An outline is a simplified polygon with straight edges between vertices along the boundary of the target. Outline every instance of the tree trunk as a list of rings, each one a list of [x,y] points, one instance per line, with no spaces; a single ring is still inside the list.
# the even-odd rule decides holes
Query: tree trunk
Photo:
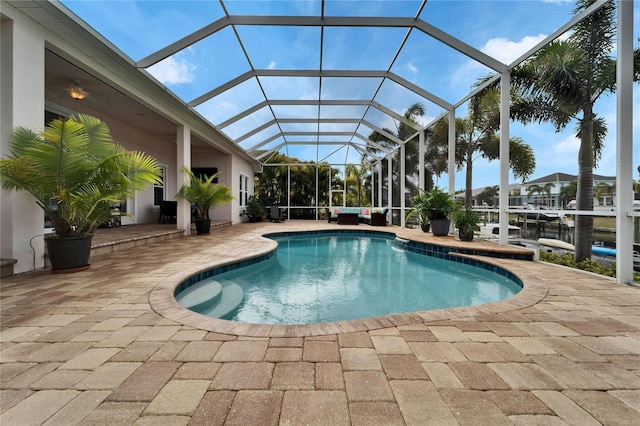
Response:
[[[576,201],[576,210],[593,211],[593,199],[594,195],[593,182],[593,168],[594,164],[593,141],[593,117],[592,106],[588,105],[584,110],[583,120],[581,122],[580,138],[581,140],[578,161],[579,166],[577,196]],[[576,234],[575,245],[575,260],[578,262],[591,258],[593,239],[593,216],[581,216],[576,216],[575,230]]]

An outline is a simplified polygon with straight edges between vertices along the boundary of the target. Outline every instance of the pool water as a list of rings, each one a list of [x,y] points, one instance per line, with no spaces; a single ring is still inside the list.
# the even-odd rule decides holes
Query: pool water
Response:
[[[313,236],[306,237],[275,238],[279,244],[276,255],[267,260],[215,276],[210,279],[223,283],[231,283],[241,287],[244,293],[243,303],[223,318],[241,322],[271,324],[302,324],[337,321],[400,313],[482,304],[510,298],[521,290],[521,286],[505,276],[479,267],[416,253],[394,247],[393,239],[364,236]],[[212,312],[212,307],[205,306],[197,311],[206,315]]]

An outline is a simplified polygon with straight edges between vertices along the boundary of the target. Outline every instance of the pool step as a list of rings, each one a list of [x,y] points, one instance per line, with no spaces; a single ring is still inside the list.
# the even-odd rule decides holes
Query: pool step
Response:
[[[206,279],[190,286],[181,292],[176,296],[176,300],[183,306],[188,309],[198,312],[205,308],[214,304],[221,299],[223,287],[217,280],[211,279]]]
[[[244,302],[244,292],[241,286],[232,281],[224,280],[218,280],[222,287],[221,296],[216,304],[213,304],[206,308],[199,311],[201,313],[208,316],[224,319],[234,313],[239,306]]]

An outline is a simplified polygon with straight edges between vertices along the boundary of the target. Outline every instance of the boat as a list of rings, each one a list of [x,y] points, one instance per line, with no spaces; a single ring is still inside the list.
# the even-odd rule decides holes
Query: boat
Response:
[[[554,248],[575,251],[575,247],[574,245],[564,241],[550,238],[539,238],[538,241],[539,244]],[[592,253],[596,255],[603,256],[616,256],[616,249],[608,247],[593,245],[592,248]]]
[[[539,244],[554,248],[558,248],[568,250],[575,250],[575,246],[574,245],[564,241],[556,239],[548,238],[540,238],[537,240]]]
[[[518,213],[518,217],[523,217],[529,220],[541,221],[546,222],[557,221],[561,221],[561,216],[557,213],[553,213],[548,211],[547,207],[537,205],[523,204],[522,207],[524,209],[530,210],[530,212],[522,213]]]
[[[480,231],[481,237],[488,238],[495,238],[499,236],[499,223],[488,223],[480,226]],[[519,237],[521,233],[521,228],[517,226],[513,225],[508,225],[508,232],[509,238]]]

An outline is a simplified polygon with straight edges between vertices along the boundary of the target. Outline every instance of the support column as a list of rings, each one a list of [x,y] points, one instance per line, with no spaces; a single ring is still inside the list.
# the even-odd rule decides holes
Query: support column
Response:
[[[378,164],[379,168],[378,173],[378,207],[381,208],[383,207],[383,196],[382,198],[383,192],[383,160],[379,160]]]
[[[618,283],[624,284],[633,283],[633,218],[629,214],[633,209],[633,101],[633,74],[634,70],[633,45],[633,0],[619,0],[618,6],[617,63],[617,85],[616,89],[617,103],[617,121],[616,154],[617,158],[616,177],[616,205],[617,209],[616,220],[616,279]]]
[[[177,168],[176,179],[176,187],[179,188],[187,181],[187,177],[184,171],[184,167],[191,168],[191,154],[190,131],[189,126],[177,125],[177,159],[176,164]],[[178,200],[177,221],[177,229],[184,229],[185,235],[191,235],[191,204],[185,200]]]
[[[393,201],[392,197],[393,191],[393,179],[392,164],[393,162],[391,153],[387,158],[388,164],[388,205],[391,220],[393,217]],[[391,221],[390,219],[390,223],[392,223]]]
[[[424,129],[422,129],[419,134],[419,180],[418,187],[421,191],[425,189],[425,162],[424,160],[426,148],[425,133]]]
[[[451,194],[454,194],[455,190],[455,171],[456,167],[455,160],[455,147],[456,143],[455,122],[455,107],[449,111],[448,134],[448,186],[449,190],[447,191]]]
[[[401,209],[400,222],[400,227],[405,227],[405,215],[406,201],[405,202],[406,195],[405,193],[406,191],[406,145],[407,144],[403,143],[400,148],[400,154],[399,152],[400,160],[399,180],[400,182],[400,205]]]
[[[40,32],[32,28],[33,22],[27,19],[22,19],[16,13],[16,21],[2,16],[0,28],[0,138],[1,142],[0,155],[3,157],[9,154],[8,140],[13,129],[20,125],[39,132],[44,128],[45,92],[44,80],[45,70],[45,51],[44,40]],[[13,269],[13,273],[21,273],[44,267],[44,214],[42,209],[36,205],[34,197],[25,191],[2,191],[0,193],[0,232],[1,250],[0,257],[17,260]]]
[[[509,192],[509,139],[510,131],[509,127],[510,121],[510,72],[507,71],[501,74],[501,91],[500,114],[500,143],[499,166],[500,173],[499,184],[500,188],[499,201],[499,245],[508,245],[508,234],[509,216],[508,212]]]
[[[455,171],[456,167],[455,160],[456,136],[456,129],[455,108],[452,108],[449,112],[448,135],[448,193],[453,196],[455,193]],[[449,232],[453,232],[454,227],[453,220],[451,223]]]

